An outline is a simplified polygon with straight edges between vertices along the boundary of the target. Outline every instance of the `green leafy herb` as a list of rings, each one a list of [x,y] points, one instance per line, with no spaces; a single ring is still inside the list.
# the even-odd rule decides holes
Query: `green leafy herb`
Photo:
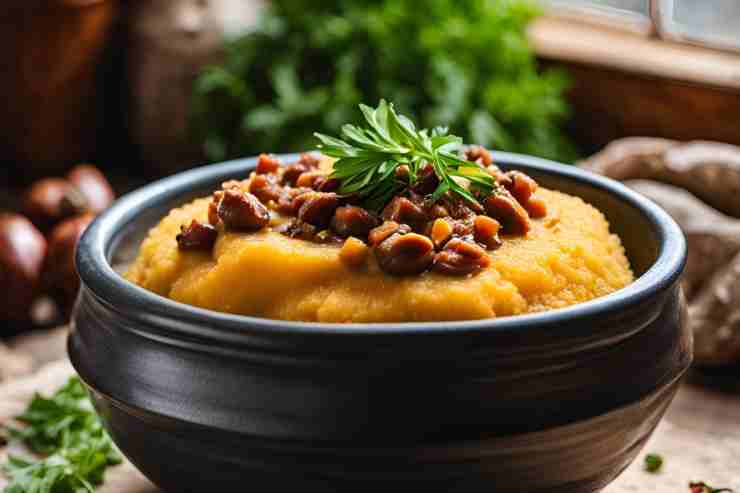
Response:
[[[338,158],[331,176],[340,180],[340,193],[361,196],[370,209],[379,209],[401,189],[416,184],[423,166],[430,162],[440,182],[439,186],[432,195],[433,200],[448,192],[455,194],[472,203],[477,204],[476,197],[455,178],[465,178],[476,192],[486,195],[492,193],[497,186],[493,176],[477,164],[459,157],[458,152],[462,144],[462,138],[447,134],[447,129],[417,130],[410,119],[396,113],[393,106],[382,99],[376,109],[361,104],[360,108],[369,127],[363,128],[348,124],[342,127],[343,140],[318,133],[314,134],[322,143],[318,146],[325,155]],[[408,182],[403,182],[396,178],[396,169],[402,165],[408,166]]]
[[[107,467],[121,462],[121,457],[102,425],[79,378],[73,377],[49,399],[37,394],[29,406],[17,420],[26,426],[19,428],[8,428],[10,438],[22,441],[30,450],[46,457],[40,460],[11,456],[3,468],[11,481],[2,493],[72,493],[93,492],[95,485],[102,483],[104,473]]]
[[[645,470],[651,473],[657,473],[661,469],[664,461],[661,455],[651,453],[646,455],[644,460]]]
[[[226,41],[223,62],[204,69],[195,82],[191,106],[193,127],[209,158],[217,160],[232,156],[269,151],[295,151],[310,148],[314,131],[336,136],[344,122],[357,119],[357,104],[386,98],[395,102],[400,112],[412,116],[422,127],[445,126],[468,142],[572,162],[577,153],[560,128],[570,112],[563,94],[569,83],[564,73],[550,69],[540,70],[526,38],[526,25],[540,12],[534,0],[437,0],[421,4],[418,0],[347,0],[343,1],[271,0],[256,29]]]
[[[691,491],[691,493],[733,493],[733,490],[729,488],[714,488],[709,486],[703,482],[689,482],[689,488]]]

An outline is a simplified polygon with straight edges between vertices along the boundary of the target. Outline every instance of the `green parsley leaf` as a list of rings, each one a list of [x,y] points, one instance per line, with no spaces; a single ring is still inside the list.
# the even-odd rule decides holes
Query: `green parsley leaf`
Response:
[[[438,188],[431,196],[434,201],[447,193],[452,193],[473,204],[479,205],[472,191],[484,196],[493,193],[498,186],[493,176],[479,165],[461,158],[458,153],[462,145],[462,139],[446,133],[446,129],[417,130],[410,118],[397,114],[392,103],[381,100],[377,108],[359,105],[368,126],[363,128],[348,124],[342,127],[343,140],[319,133],[314,133],[321,143],[317,146],[325,155],[336,158],[331,177],[340,180],[339,193],[362,197],[369,209],[378,210],[401,190],[416,183],[423,166],[430,164],[440,181]],[[409,182],[402,182],[396,178],[396,169],[402,165],[408,166]],[[467,189],[459,180],[465,180],[471,185]]]
[[[121,463],[122,458],[103,426],[93,407],[86,390],[79,378],[73,377],[50,398],[36,395],[25,411],[15,419],[24,427],[8,427],[9,438],[23,442],[32,452],[45,456],[40,459],[11,456],[2,468],[11,480],[2,493],[92,493],[96,485],[102,483],[105,470],[110,466]]]
[[[661,455],[651,453],[646,455],[644,460],[645,470],[651,473],[657,473],[662,467],[663,463],[663,459]]]

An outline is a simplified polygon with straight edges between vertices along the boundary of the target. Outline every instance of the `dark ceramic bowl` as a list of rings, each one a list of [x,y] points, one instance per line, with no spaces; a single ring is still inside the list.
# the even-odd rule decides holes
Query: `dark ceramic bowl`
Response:
[[[225,179],[246,175],[256,159],[246,159],[197,169],[162,180],[126,196],[95,221],[81,240],[77,261],[83,285],[69,342],[71,361],[92,392],[95,403],[120,449],[153,481],[170,492],[297,491],[341,492],[376,491],[403,486],[430,492],[590,492],[600,490],[634,459],[668,406],[691,359],[692,339],[685,322],[684,302],[678,284],[686,254],[685,240],[677,225],[662,209],[616,182],[571,167],[522,156],[499,153],[494,156],[502,167],[526,171],[547,187],[578,195],[602,210],[622,239],[639,279],[616,293],[584,304],[538,314],[468,322],[376,324],[294,323],[218,313],[179,304],[127,283],[111,266],[130,262],[143,235],[172,207],[209,192]]]

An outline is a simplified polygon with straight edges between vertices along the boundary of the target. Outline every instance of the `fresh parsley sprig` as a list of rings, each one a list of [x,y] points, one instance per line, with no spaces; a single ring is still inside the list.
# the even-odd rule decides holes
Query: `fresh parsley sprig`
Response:
[[[644,458],[644,466],[646,471],[652,473],[656,473],[660,471],[663,465],[664,460],[662,456],[654,453],[649,453]]]
[[[50,454],[62,447],[64,442],[68,440],[70,435],[78,435],[91,429],[98,430],[99,426],[99,421],[88,398],[87,392],[79,380],[75,378],[70,380],[52,396],[48,398],[36,394],[31,402],[23,413],[15,419],[26,426],[20,428],[7,426],[10,438],[24,442],[33,452],[41,454]]]
[[[122,458],[109,436],[105,431],[79,378],[73,377],[50,398],[36,395],[24,413],[17,417],[18,421],[26,426],[20,428],[8,427],[9,438],[23,442],[32,452],[44,455],[44,459],[38,460],[11,456],[2,468],[11,480],[2,493],[92,493],[96,485],[101,484],[106,467],[120,463]]]
[[[344,140],[318,133],[313,134],[321,141],[318,147],[325,155],[338,159],[333,166],[332,177],[340,181],[339,193],[360,196],[369,208],[378,210],[403,188],[416,184],[420,177],[420,171],[427,163],[431,164],[440,182],[430,199],[435,200],[450,192],[473,204],[480,205],[471,191],[484,195],[494,193],[497,185],[493,177],[479,165],[466,160],[458,155],[463,139],[447,133],[447,129],[439,127],[432,130],[417,130],[413,122],[405,116],[397,114],[392,103],[381,100],[377,108],[359,105],[368,125],[364,128],[346,123],[341,129]],[[403,165],[408,167],[408,183],[395,177],[397,168]]]

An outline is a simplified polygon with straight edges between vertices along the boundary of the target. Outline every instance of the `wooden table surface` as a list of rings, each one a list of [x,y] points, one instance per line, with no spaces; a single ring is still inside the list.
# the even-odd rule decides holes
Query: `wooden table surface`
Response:
[[[740,493],[740,371],[734,370],[711,374],[694,371],[688,376],[664,419],[636,461],[613,483],[605,489],[604,493],[673,493],[688,492],[688,481],[701,480],[715,487],[729,487]],[[33,347],[43,366],[29,375],[12,379],[0,384],[0,425],[10,419],[22,410],[35,392],[52,393],[74,372],[66,359],[48,363],[64,349],[64,331],[58,331],[50,337],[25,339],[15,346]],[[98,489],[99,493],[158,493],[157,489],[144,478],[129,463],[109,469],[105,484]],[[646,453],[657,453],[663,456],[665,462],[661,471],[654,475],[643,470],[643,458]],[[4,461],[5,450],[0,448],[0,461]],[[0,491],[6,483],[0,475]],[[39,351],[39,344],[44,341],[41,345],[46,351]]]

